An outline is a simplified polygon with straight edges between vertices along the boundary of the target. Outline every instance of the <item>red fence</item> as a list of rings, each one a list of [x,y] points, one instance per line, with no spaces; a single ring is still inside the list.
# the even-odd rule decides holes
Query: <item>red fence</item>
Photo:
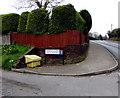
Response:
[[[81,42],[82,44],[86,42],[86,35],[82,35],[81,40]]]
[[[17,42],[15,43],[21,44],[33,46],[38,47],[51,47],[49,46],[56,47],[63,47],[67,45],[73,45],[80,44],[84,42],[85,36],[83,38],[82,36],[80,32],[81,31],[71,30],[67,30],[67,32],[59,33],[48,34],[36,35],[32,33],[19,33],[11,32],[10,37],[11,35],[11,41],[13,44],[15,40]]]

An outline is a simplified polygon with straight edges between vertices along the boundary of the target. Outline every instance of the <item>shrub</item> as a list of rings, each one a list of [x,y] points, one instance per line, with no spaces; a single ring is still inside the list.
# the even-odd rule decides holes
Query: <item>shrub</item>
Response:
[[[13,13],[9,13],[11,14],[4,14],[2,17],[2,33],[9,33],[10,31],[15,32],[17,31],[18,22],[19,18],[19,14]]]
[[[2,34],[2,15],[0,15],[0,34]]]
[[[76,28],[76,10],[73,8],[75,7],[70,4],[67,5],[64,5],[56,7],[53,8],[52,13],[51,19],[49,25],[49,32],[54,33],[58,33],[63,32],[67,30],[75,30]]]
[[[92,19],[90,13],[86,10],[82,10],[81,9],[80,14],[85,21],[86,21],[85,26],[85,28],[86,26],[89,32],[92,26]]]
[[[44,9],[40,8],[41,9],[36,9],[29,13],[28,18],[28,19],[26,27],[26,32],[35,33],[39,34],[46,33],[48,31],[49,17],[48,11]]]
[[[81,16],[78,11],[77,13],[76,11],[76,30],[78,30],[82,32],[83,33],[84,33],[85,25],[85,21]]]
[[[8,54],[6,55],[12,54],[19,53],[19,50],[14,47],[16,46],[12,45],[11,47],[7,45],[3,46],[2,47],[2,53],[4,54]]]
[[[23,12],[20,17],[19,20],[17,31],[18,32],[22,32],[20,33],[25,32],[26,25],[29,12],[27,11],[28,12]]]
[[[120,38],[120,28],[115,28],[117,29],[112,30],[111,35],[111,37],[115,37],[118,38],[116,37]]]

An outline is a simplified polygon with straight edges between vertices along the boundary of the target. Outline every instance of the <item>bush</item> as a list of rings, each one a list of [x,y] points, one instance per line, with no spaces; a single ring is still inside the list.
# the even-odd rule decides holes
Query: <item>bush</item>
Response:
[[[27,24],[26,27],[26,32],[32,33],[43,34],[41,33],[46,33],[48,31],[49,17],[48,11],[44,9],[40,8],[41,9],[36,9],[29,13],[28,18]]]
[[[15,32],[17,31],[18,22],[19,18],[19,14],[13,13],[9,13],[11,14],[4,14],[2,17],[2,33],[9,33],[10,31]]]
[[[66,5],[64,5],[56,7],[53,8],[52,13],[52,14],[49,26],[49,32],[54,33],[58,33],[63,32],[67,30],[75,30],[76,28],[76,11],[72,5],[70,4]]]
[[[78,11],[77,13],[76,11],[76,30],[78,30],[83,33],[84,33],[85,25],[85,21],[81,16]]]
[[[86,26],[89,32],[92,26],[92,19],[90,13],[86,10],[82,10],[81,9],[80,14],[85,21],[86,21],[85,26],[85,28]]]
[[[112,30],[111,35],[111,37],[115,37],[118,38],[116,37],[120,38],[120,28],[115,28],[117,29]]]
[[[25,32],[26,25],[29,12],[27,11],[28,12],[23,12],[20,17],[19,20],[17,31],[18,32],[23,33],[21,32]]]
[[[0,15],[0,34],[2,34],[2,15]]]
[[[9,55],[9,54],[13,55],[11,54],[19,53],[19,50],[14,47],[16,46],[12,45],[11,47],[7,45],[3,46],[2,47],[2,53],[5,54]]]

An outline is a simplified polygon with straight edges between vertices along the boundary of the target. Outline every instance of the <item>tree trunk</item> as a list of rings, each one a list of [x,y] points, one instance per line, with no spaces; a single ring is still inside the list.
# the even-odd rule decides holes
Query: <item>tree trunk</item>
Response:
[[[46,9],[48,4],[49,4],[49,2],[45,2],[44,7],[44,9]]]
[[[35,2],[39,8],[42,8],[42,4],[39,3],[41,2]]]

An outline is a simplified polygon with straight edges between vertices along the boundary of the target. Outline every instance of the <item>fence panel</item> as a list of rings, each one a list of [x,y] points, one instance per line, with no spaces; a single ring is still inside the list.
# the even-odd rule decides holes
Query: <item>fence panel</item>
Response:
[[[83,43],[85,40],[85,36],[82,35],[82,36],[81,35],[81,32],[80,31],[72,30],[67,30],[67,32],[59,33],[47,34],[37,35],[30,33],[16,33],[12,32],[11,35],[11,39],[12,43],[13,43],[15,39],[17,43],[21,44],[28,45],[36,47],[51,47],[49,46],[54,47],[63,47],[67,45],[72,45],[81,44],[81,38],[82,37],[82,41]]]

